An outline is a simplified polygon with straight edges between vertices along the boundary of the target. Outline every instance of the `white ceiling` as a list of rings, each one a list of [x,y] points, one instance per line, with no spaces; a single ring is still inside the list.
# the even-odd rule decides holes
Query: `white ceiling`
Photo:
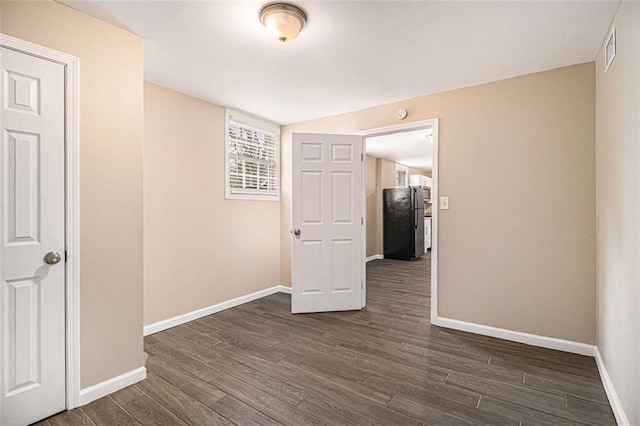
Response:
[[[259,9],[268,1],[124,1],[60,0],[65,4],[145,37],[145,78],[150,81],[215,103],[244,110],[283,124],[303,121],[443,91],[594,60],[617,8],[618,1],[393,1],[295,1],[309,14],[308,24],[296,40],[283,44],[270,37],[258,20]]]
[[[366,150],[367,154],[375,157],[388,159],[406,166],[426,171],[432,171],[433,154],[432,129],[424,129],[373,137],[366,138]]]

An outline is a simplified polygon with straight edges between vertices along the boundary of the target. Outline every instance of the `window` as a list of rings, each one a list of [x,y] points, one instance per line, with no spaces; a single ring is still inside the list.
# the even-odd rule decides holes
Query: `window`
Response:
[[[395,187],[399,188],[408,187],[408,167],[397,163],[395,165]]]
[[[279,126],[242,112],[227,110],[226,143],[226,199],[235,199],[279,200],[279,153],[280,137]]]

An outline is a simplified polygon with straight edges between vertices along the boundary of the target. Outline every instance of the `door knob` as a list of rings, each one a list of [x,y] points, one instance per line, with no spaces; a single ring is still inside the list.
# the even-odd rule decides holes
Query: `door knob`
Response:
[[[293,232],[295,236],[299,236],[301,233],[300,229],[295,229]]]
[[[60,262],[61,261],[61,257],[60,253],[56,252],[50,252],[45,255],[44,259],[45,263],[49,264],[50,265],[54,265]]]

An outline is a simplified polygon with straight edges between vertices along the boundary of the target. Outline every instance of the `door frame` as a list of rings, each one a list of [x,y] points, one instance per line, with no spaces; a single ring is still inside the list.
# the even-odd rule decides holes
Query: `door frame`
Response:
[[[434,324],[438,317],[438,234],[439,201],[439,181],[438,177],[439,163],[439,118],[434,118],[423,120],[369,129],[357,132],[356,134],[363,136],[363,151],[366,156],[366,144],[367,138],[422,129],[432,128],[433,134],[433,155],[432,178],[432,236],[431,259],[431,309],[430,314],[431,322]],[[366,167],[363,161],[363,192],[366,203]],[[363,275],[365,279],[363,297],[366,297],[366,275]],[[363,249],[366,255],[366,237],[363,242]],[[365,230],[367,220],[365,207]],[[362,268],[366,271],[366,261]],[[366,301],[362,301],[364,306]]]
[[[19,52],[61,64],[65,69],[65,258],[65,281],[66,329],[65,333],[66,361],[66,410],[79,406],[80,383],[80,301],[79,202],[79,61],[77,57],[4,34],[0,32],[0,46]]]

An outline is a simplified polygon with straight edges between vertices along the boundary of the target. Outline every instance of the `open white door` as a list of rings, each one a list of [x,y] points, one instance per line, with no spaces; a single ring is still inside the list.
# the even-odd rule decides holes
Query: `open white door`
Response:
[[[301,134],[293,133],[292,220],[292,313],[299,313],[354,310],[363,308],[364,292],[364,278],[363,273],[364,257],[363,166],[363,141],[361,135]]]
[[[64,65],[2,47],[0,51],[1,79],[0,85],[2,141],[0,152],[0,239],[2,246],[0,253],[1,274],[0,305],[0,383],[2,387],[0,402],[0,424],[9,426],[29,424],[64,410],[66,401],[65,352],[65,115],[65,70]]]

